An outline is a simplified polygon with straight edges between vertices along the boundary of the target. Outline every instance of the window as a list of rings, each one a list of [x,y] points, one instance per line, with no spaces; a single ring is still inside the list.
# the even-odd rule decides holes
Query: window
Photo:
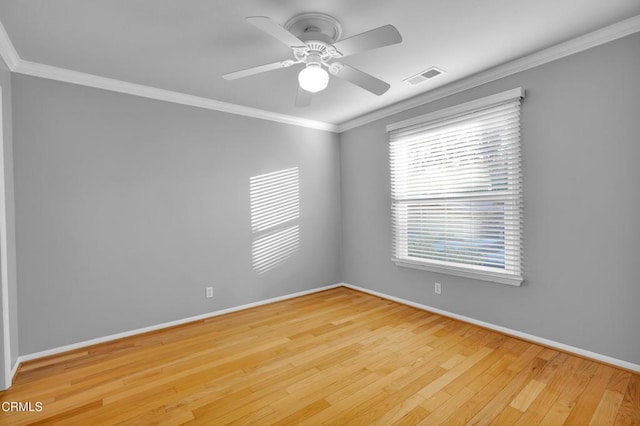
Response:
[[[525,95],[522,89],[515,89],[424,116],[389,125],[393,240],[393,259],[395,264],[519,286],[522,281],[521,264],[522,195],[519,132],[520,99]]]

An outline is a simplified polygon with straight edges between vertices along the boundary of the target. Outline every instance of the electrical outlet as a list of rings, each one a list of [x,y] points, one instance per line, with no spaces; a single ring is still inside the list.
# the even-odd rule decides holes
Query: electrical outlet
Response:
[[[206,290],[206,298],[213,298],[213,287],[207,287]]]
[[[434,290],[436,294],[441,294],[441,284],[437,282],[436,281]]]

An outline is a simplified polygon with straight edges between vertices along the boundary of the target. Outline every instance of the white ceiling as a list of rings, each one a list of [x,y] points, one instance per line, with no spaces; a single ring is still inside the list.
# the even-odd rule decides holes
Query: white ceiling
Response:
[[[639,14],[639,0],[359,0],[246,0],[240,1],[218,0],[0,0],[0,19],[21,59],[34,62],[288,115],[330,123],[341,123],[386,106]],[[342,24],[344,38],[387,24],[393,24],[403,36],[403,43],[351,56],[343,61],[390,83],[391,90],[379,97],[334,77],[326,90],[315,95],[311,107],[297,108],[293,106],[297,86],[296,69],[281,69],[235,81],[225,81],[220,75],[239,69],[290,58],[290,49],[244,21],[245,16],[268,16],[282,25],[291,17],[304,12],[322,12],[334,16]],[[417,86],[409,86],[401,80],[435,65],[447,73]]]

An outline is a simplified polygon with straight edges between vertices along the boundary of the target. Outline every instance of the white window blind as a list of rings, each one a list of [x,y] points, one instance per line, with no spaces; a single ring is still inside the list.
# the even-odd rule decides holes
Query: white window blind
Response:
[[[522,257],[521,250],[522,228],[522,188],[520,142],[520,100],[523,95],[522,88],[503,93],[428,115],[389,126],[391,178],[393,242],[393,259],[398,265],[417,267],[434,271],[516,285],[522,282]]]

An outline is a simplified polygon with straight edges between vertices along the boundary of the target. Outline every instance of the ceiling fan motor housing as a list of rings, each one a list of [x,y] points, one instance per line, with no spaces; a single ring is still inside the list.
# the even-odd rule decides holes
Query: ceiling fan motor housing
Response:
[[[320,54],[315,51],[310,51],[306,56],[304,60],[304,62],[308,65],[314,64],[319,66],[322,65],[323,61],[321,54]]]
[[[339,40],[342,33],[342,26],[333,16],[321,13],[313,12],[300,14],[295,16],[285,23],[284,28],[296,36],[301,40],[307,42],[313,40],[321,41],[326,44],[332,44]]]
[[[309,47],[325,48],[327,45],[332,43],[330,37],[314,28],[298,36],[299,39],[305,42],[305,44]]]
[[[305,46],[293,47],[294,58],[307,64],[315,64],[329,66],[328,61],[341,56],[332,45],[338,40],[342,33],[342,28],[339,22],[334,18],[325,14],[312,12],[297,15],[290,19],[283,27],[292,33],[305,43]]]

